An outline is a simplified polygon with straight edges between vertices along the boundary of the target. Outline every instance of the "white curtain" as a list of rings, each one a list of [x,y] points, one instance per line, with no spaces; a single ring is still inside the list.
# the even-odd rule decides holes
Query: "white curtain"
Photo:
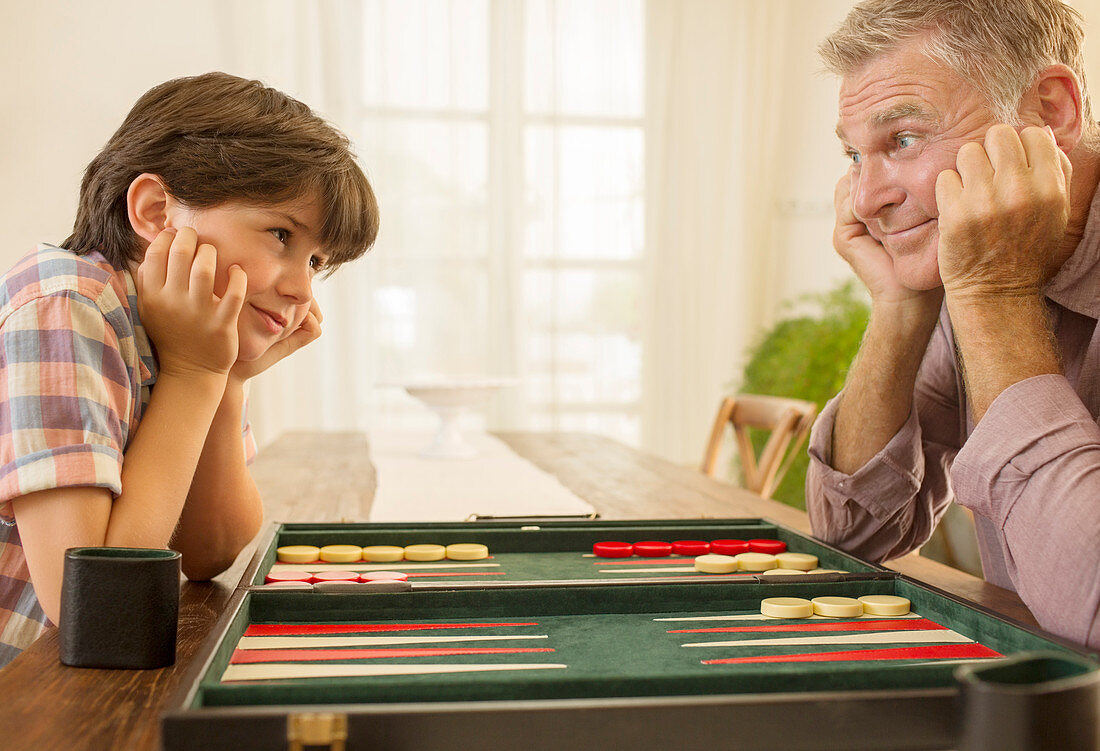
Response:
[[[698,461],[721,395],[729,391],[751,339],[771,313],[780,290],[776,277],[778,249],[772,235],[778,194],[775,156],[782,131],[787,53],[785,41],[792,14],[787,0],[648,0],[647,150],[649,170],[647,193],[648,289],[652,303],[647,316],[643,402],[643,446],[659,454],[683,462]]]
[[[603,433],[679,462],[697,462],[719,399],[735,380],[747,345],[787,297],[847,272],[829,250],[831,186],[841,166],[819,156],[834,153],[835,94],[829,81],[813,81],[813,47],[849,0],[600,0],[323,0],[319,2],[232,0],[230,45],[238,73],[258,77],[303,99],[352,136],[381,201],[382,230],[376,250],[315,289],[325,314],[323,338],[254,383],[251,414],[261,443],[295,428],[386,430],[433,426],[434,416],[399,391],[375,385],[425,375],[518,376],[524,385],[500,394],[479,424],[491,429],[574,430]]]

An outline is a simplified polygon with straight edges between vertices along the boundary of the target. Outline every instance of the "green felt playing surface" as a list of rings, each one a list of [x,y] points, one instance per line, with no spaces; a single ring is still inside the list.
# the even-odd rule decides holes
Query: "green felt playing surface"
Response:
[[[477,522],[448,524],[406,524],[282,525],[259,560],[250,583],[261,586],[270,571],[373,570],[395,570],[410,574],[410,582],[480,582],[583,580],[610,580],[630,578],[714,577],[694,570],[694,556],[603,558],[592,556],[593,543],[612,540],[621,542],[735,539],[777,539],[786,543],[789,551],[816,555],[822,568],[861,573],[883,570],[787,529],[761,520],[689,520],[622,522],[553,522],[527,525]],[[443,545],[470,542],[487,544],[492,558],[474,561],[398,562],[342,564],[285,564],[277,561],[276,548],[290,545],[312,545],[318,547],[335,544],[407,546],[413,544],[433,543]]]
[[[739,637],[756,640],[806,635],[798,632],[757,634],[669,633],[680,629],[759,624],[755,621],[715,622],[709,616],[758,615],[760,599],[775,596],[897,594],[912,600],[915,613],[1006,656],[1032,650],[1069,651],[1054,642],[923,587],[898,578],[854,582],[806,583],[760,582],[728,587],[719,582],[616,587],[582,586],[335,595],[254,590],[246,594],[203,679],[196,701],[207,706],[375,702],[419,702],[834,691],[926,688],[950,685],[957,662],[924,659],[764,664],[703,664],[704,660],[749,656],[846,651],[922,644],[878,645],[683,647],[687,643],[723,641]],[[222,676],[246,629],[253,624],[474,624],[495,621],[535,625],[417,631],[411,635],[482,636],[546,635],[547,639],[476,643],[471,646],[550,647],[554,652],[402,657],[348,661],[364,663],[437,664],[552,663],[566,668],[521,671],[330,678],[305,678],[239,683],[222,682]],[[769,624],[815,624],[827,621],[760,620]],[[464,646],[450,643],[409,645],[417,647]],[[829,619],[833,622],[859,623],[850,619]]]

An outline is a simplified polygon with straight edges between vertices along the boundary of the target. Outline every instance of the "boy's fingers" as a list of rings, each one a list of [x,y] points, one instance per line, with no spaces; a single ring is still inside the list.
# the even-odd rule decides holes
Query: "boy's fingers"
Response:
[[[228,281],[226,289],[218,305],[217,316],[224,322],[235,321],[239,315],[244,302],[247,285],[247,275],[241,267],[235,264],[228,268]]]
[[[191,294],[201,299],[208,299],[213,292],[216,270],[216,251],[213,245],[203,243],[197,248],[190,272],[189,283]]]
[[[188,285],[198,239],[195,230],[189,227],[184,227],[178,230],[169,250],[165,283],[170,285],[186,287]]]
[[[142,261],[138,268],[139,273],[142,274],[144,282],[150,286],[163,286],[165,280],[169,248],[176,235],[176,230],[172,228],[166,228],[157,235],[147,248]]]
[[[313,315],[319,325],[323,320],[323,316],[319,305],[316,298],[312,298],[310,306],[309,313]]]

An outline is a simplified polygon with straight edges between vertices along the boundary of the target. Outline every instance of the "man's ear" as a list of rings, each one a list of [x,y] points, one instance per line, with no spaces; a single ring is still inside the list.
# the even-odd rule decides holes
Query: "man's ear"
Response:
[[[172,210],[176,203],[170,194],[159,176],[149,173],[143,173],[132,181],[127,192],[127,205],[129,221],[136,234],[149,243],[166,227],[171,226]]]
[[[1081,140],[1083,125],[1082,92],[1079,80],[1071,69],[1060,63],[1048,67],[1041,72],[1033,85],[1025,94],[1019,111],[1027,124],[1049,125],[1060,148],[1067,153],[1073,150]]]

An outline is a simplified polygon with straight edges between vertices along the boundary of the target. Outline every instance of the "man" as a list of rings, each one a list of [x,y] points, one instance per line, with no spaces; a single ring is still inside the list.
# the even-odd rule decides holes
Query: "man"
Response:
[[[953,499],[973,511],[986,579],[1017,591],[1044,628],[1077,642],[1100,648],[1100,426],[1100,331],[1100,204],[1093,204],[1100,171],[1097,131],[1084,87],[1080,17],[1060,0],[866,0],[820,48],[827,66],[841,77],[838,134],[851,163],[836,189],[835,247],[865,284],[873,301],[870,323],[844,389],[824,410],[811,439],[806,503],[816,535],[875,561],[894,558],[922,546]]]

